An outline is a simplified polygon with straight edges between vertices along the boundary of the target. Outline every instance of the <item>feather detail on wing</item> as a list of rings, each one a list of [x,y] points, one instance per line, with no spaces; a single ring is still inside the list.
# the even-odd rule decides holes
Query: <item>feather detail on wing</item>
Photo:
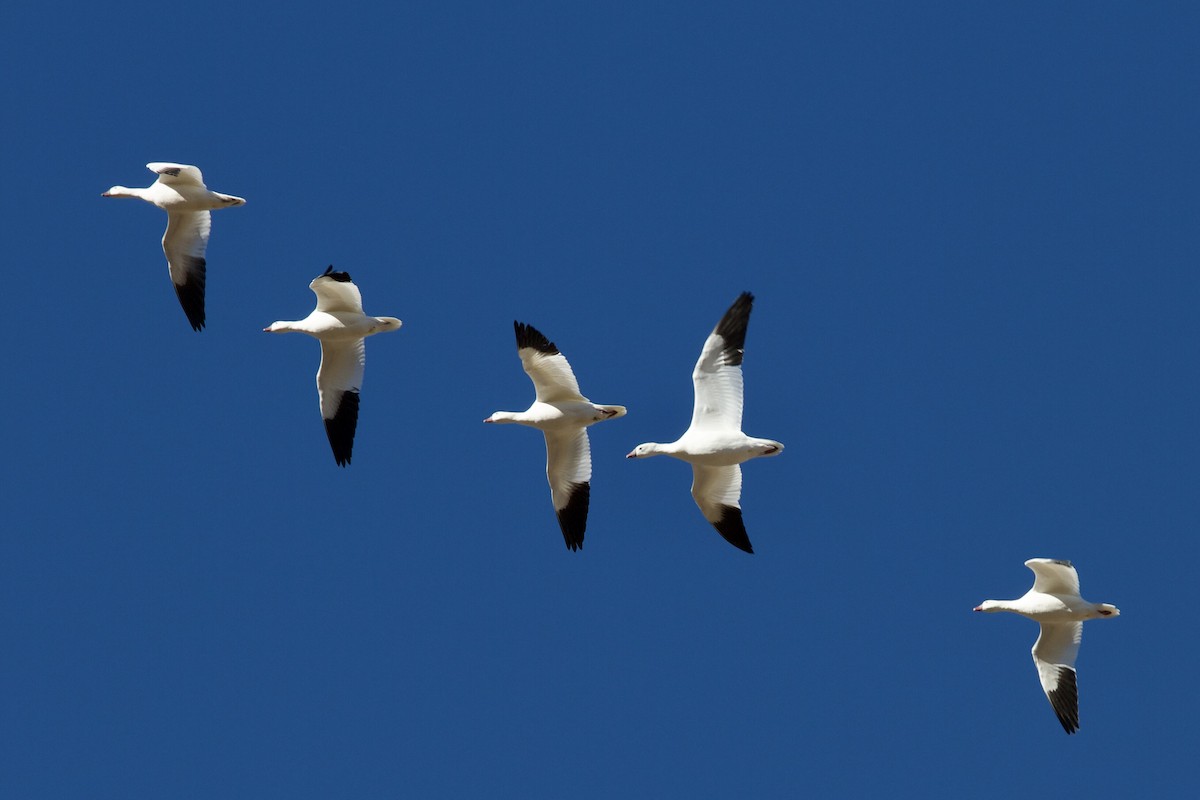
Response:
[[[725,466],[710,466],[693,464],[693,475],[692,496],[704,516],[729,543],[748,553],[753,552],[742,518],[740,498],[742,476],[739,465]]]
[[[569,431],[545,431],[547,454],[547,476],[552,492],[552,500],[567,547],[573,551],[582,547],[586,526],[590,495],[591,460],[589,439],[585,427]]]
[[[1081,640],[1082,622],[1066,622],[1062,623],[1041,623],[1041,632],[1031,651],[1043,689],[1057,717],[1068,734],[1075,732],[1079,726],[1078,702],[1075,663]]]
[[[359,408],[359,393],[363,378],[365,362],[365,348],[363,339],[341,342],[321,341],[322,359],[316,378],[321,412],[335,459],[339,465],[344,466],[350,462]]]
[[[525,370],[534,384],[537,402],[551,403],[586,400],[580,393],[578,382],[569,363],[553,343],[531,326],[514,321],[519,356]]]
[[[741,431],[743,404],[743,386],[742,365],[745,337],[754,296],[744,292],[727,311],[712,333],[707,338],[693,372],[695,399],[691,427],[696,428],[725,428]]]
[[[211,228],[210,211],[200,211],[168,213],[168,224],[162,240],[163,251],[167,259],[170,276],[180,302],[193,328],[200,331],[205,325],[206,250]]]

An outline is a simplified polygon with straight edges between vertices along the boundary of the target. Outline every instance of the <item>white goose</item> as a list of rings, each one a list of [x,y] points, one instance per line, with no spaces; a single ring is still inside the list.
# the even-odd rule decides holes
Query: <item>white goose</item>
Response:
[[[1035,584],[1024,596],[1015,600],[986,600],[973,610],[977,612],[1010,611],[1040,622],[1041,632],[1031,651],[1043,689],[1058,719],[1068,734],[1072,734],[1079,729],[1078,701],[1075,663],[1081,639],[1083,620],[1119,616],[1120,610],[1111,604],[1089,602],[1080,598],[1078,573],[1069,561],[1034,557],[1024,564],[1035,573]]]
[[[623,416],[628,412],[624,406],[594,404],[581,394],[578,383],[569,363],[554,344],[532,326],[514,321],[518,352],[525,370],[535,386],[535,400],[528,410],[521,412],[495,411],[484,423],[516,423],[536,428],[544,433],[547,452],[547,477],[552,493],[552,501],[567,548],[575,552],[583,546],[590,496],[591,460],[587,427],[597,422]]]
[[[158,174],[158,179],[148,188],[130,188],[118,185],[101,194],[105,197],[138,198],[155,205],[168,213],[168,224],[162,240],[162,247],[167,259],[171,279],[181,305],[194,330],[201,331],[205,324],[206,249],[211,227],[210,210],[246,204],[246,199],[207,190],[201,172],[196,166],[164,162],[153,162],[146,165],[149,170]]]
[[[363,314],[361,294],[347,272],[335,272],[331,264],[325,272],[310,283],[309,287],[317,296],[317,307],[307,318],[297,321],[277,321],[262,330],[275,333],[302,332],[320,340],[322,357],[316,378],[321,413],[336,463],[343,467],[350,464],[359,407],[359,395],[364,373],[365,357],[364,340],[368,335],[400,329],[402,321],[393,317],[374,317]]]
[[[665,444],[651,442],[638,445],[626,458],[639,458],[665,454],[691,463],[693,468],[692,496],[704,516],[729,543],[748,553],[754,553],[743,522],[740,505],[741,479],[740,463],[756,457],[778,455],[785,446],[777,441],[746,436],[742,431],[743,391],[742,363],[745,338],[753,300],[753,294],[743,293],[734,302],[708,337],[693,371],[694,407],[691,425],[677,441]]]

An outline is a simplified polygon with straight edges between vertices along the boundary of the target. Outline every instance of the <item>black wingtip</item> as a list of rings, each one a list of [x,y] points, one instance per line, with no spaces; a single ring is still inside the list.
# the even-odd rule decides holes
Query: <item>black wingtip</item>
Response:
[[[590,482],[573,484],[569,500],[566,506],[556,511],[557,516],[567,548],[572,551],[577,551],[582,548],[585,534],[590,497]]]
[[[199,332],[204,328],[206,320],[205,309],[206,259],[190,257],[186,269],[188,280],[182,284],[172,283],[179,302],[193,330]]]
[[[324,420],[327,437],[331,446],[336,463],[343,467],[350,464],[359,409],[359,393],[355,391],[348,391],[343,393],[341,400],[333,418]]]
[[[733,506],[722,506],[722,515],[720,519],[712,524],[724,539],[738,549],[750,554],[754,552],[743,522],[741,509]]]
[[[334,280],[340,282],[351,282],[351,277],[347,272],[341,271],[335,271],[333,266],[331,263],[327,268],[323,274],[317,277],[329,277]]]
[[[1079,728],[1078,704],[1076,675],[1075,670],[1061,666],[1058,672],[1058,682],[1055,690],[1047,693],[1048,698],[1057,717],[1067,734],[1075,734]]]
[[[514,328],[518,349],[527,348],[532,348],[539,352],[549,355],[554,355],[559,353],[558,347],[540,332],[532,326],[514,320]]]
[[[743,292],[728,309],[716,327],[714,332],[723,338],[725,343],[725,363],[732,365],[740,365],[742,361],[746,334],[754,297],[750,292]]]

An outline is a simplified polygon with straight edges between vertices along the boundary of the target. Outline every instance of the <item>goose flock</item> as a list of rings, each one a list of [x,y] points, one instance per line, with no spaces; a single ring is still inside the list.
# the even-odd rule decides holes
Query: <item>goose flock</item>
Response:
[[[641,443],[626,456],[631,460],[665,454],[693,465],[692,496],[702,515],[729,544],[746,553],[754,553],[740,510],[743,461],[781,454],[782,442],[748,436],[742,431],[744,346],[754,296],[746,291],[734,301],[705,340],[693,372],[694,405],[690,425],[674,443]],[[596,404],[583,396],[571,365],[553,342],[530,324],[513,321],[518,355],[535,389],[534,401],[524,412],[495,411],[484,423],[516,423],[541,430],[546,442],[546,471],[553,506],[567,549],[578,552],[583,546],[588,516],[592,470],[588,426],[627,415],[625,406]],[[365,337],[400,329],[401,319],[365,314],[360,292],[348,273],[330,266],[308,285],[317,297],[316,308],[302,320],[276,321],[262,330],[272,333],[301,332],[320,340],[321,360],[316,379],[320,411],[336,465],[344,467],[351,463],[365,363]],[[1031,651],[1042,687],[1063,729],[1071,735],[1080,729],[1075,665],[1085,620],[1119,616],[1120,610],[1108,603],[1091,603],[1080,598],[1078,574],[1070,561],[1035,557],[1024,563],[1035,575],[1033,588],[1016,600],[984,600],[974,612],[1012,612],[1039,622],[1041,632]],[[200,332],[205,326],[206,249],[211,229],[211,210],[246,204],[246,199],[209,190],[197,166],[168,162],[151,162],[145,166],[159,177],[149,188],[112,187],[101,196],[142,199],[166,211],[169,219],[161,242],[173,288],[192,329]]]

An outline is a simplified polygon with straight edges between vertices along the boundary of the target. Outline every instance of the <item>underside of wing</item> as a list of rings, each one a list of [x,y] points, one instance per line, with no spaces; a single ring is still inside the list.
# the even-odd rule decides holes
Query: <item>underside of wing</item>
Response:
[[[691,427],[695,429],[714,429],[723,428],[741,431],[743,406],[743,378],[740,366],[721,366],[710,371],[696,370],[693,375],[694,393],[694,405]]]
[[[364,341],[360,339],[352,342],[321,342],[322,354],[321,364],[317,374],[317,384],[321,412],[335,459],[340,466],[350,463],[358,414],[360,390],[364,371],[365,357]]]
[[[730,544],[748,553],[754,553],[745,528],[740,507],[741,473],[740,466],[709,466],[693,464],[693,476],[692,495],[703,515]]]
[[[514,322],[518,352],[525,370],[535,387],[537,401],[549,403],[582,400],[577,380],[569,363],[556,346],[535,328],[520,322]]]
[[[332,413],[331,417],[322,417],[329,442],[336,462],[340,466],[348,466],[351,461],[359,409],[360,392],[355,391],[321,393],[322,406],[328,406]]]
[[[1079,727],[1078,701],[1075,664],[1082,633],[1082,622],[1042,623],[1040,636],[1031,650],[1042,687],[1058,719],[1068,734],[1074,733]]]
[[[1068,734],[1074,734],[1079,728],[1079,716],[1076,674],[1075,669],[1047,664],[1038,664],[1039,675],[1046,695],[1059,722]]]
[[[706,340],[693,372],[695,397],[692,424],[693,428],[720,427],[741,430],[743,403],[743,387],[742,364],[745,340],[753,299],[751,294],[743,293],[732,305]]]
[[[211,228],[210,212],[205,210],[190,212],[173,212],[168,214],[168,224],[162,240],[162,247],[168,262],[169,273],[179,301],[194,330],[201,330],[205,323],[206,250]]]
[[[585,533],[590,497],[591,462],[589,441],[585,427],[569,432],[545,431],[547,454],[547,478],[551,488],[553,504],[567,547],[573,551],[582,548]]]

